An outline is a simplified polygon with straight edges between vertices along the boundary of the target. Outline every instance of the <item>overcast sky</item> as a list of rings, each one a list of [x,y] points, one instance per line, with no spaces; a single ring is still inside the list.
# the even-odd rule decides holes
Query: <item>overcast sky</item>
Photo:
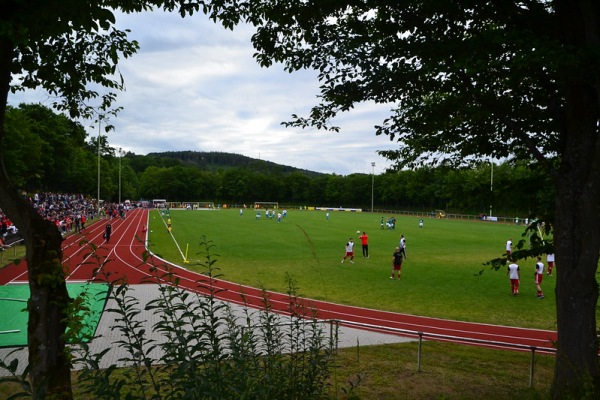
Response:
[[[125,108],[111,123],[117,128],[107,135],[111,146],[143,155],[153,152],[193,150],[229,152],[308,170],[345,175],[352,173],[372,173],[371,163],[375,162],[375,174],[382,173],[391,163],[376,154],[377,150],[392,149],[396,147],[388,138],[374,136],[374,125],[380,124],[389,113],[389,105],[363,104],[334,120],[341,129],[340,133],[282,127],[279,123],[289,120],[294,113],[306,116],[312,106],[316,104],[319,85],[315,71],[304,71],[288,74],[281,65],[261,69],[252,56],[254,50],[250,42],[252,31],[248,26],[232,32],[210,22],[202,13],[183,19],[179,15],[157,12],[117,16],[117,26],[131,29],[130,38],[140,42],[140,51],[131,58],[120,62],[120,70],[125,79],[126,91],[118,94],[118,105]],[[9,102],[14,105],[22,101],[46,103],[44,95],[29,94],[9,97]],[[97,131],[90,127],[88,133],[95,136]]]

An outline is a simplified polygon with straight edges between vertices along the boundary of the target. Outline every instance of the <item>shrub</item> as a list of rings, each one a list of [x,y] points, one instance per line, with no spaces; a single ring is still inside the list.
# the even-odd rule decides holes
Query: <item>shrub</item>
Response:
[[[167,268],[152,267],[154,281],[158,286],[159,296],[143,308],[126,283],[114,284],[110,290],[117,306],[105,312],[115,313],[117,323],[111,328],[121,331],[123,339],[114,344],[126,354],[118,359],[119,364],[100,370],[101,361],[109,349],[93,355],[86,343],[79,344],[74,365],[80,369],[79,383],[85,395],[99,399],[269,399],[310,399],[325,397],[330,370],[333,366],[336,336],[324,334],[324,324],[316,319],[313,312],[296,295],[297,290],[294,280],[288,276],[288,315],[275,314],[272,310],[267,292],[263,290],[263,309],[253,310],[245,303],[241,314],[228,303],[219,300],[213,282],[218,270],[210,253],[211,244],[204,239],[200,244],[205,260],[199,264],[206,268],[206,279],[198,282],[197,291],[191,292],[180,287],[176,275]],[[153,336],[146,331],[143,311],[152,313],[159,318],[152,326]]]

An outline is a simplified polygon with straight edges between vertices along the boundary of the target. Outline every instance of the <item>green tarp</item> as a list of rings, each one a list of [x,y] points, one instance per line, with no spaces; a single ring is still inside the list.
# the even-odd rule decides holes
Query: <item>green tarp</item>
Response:
[[[30,294],[28,285],[8,285],[4,286],[0,286],[0,347],[6,347],[27,346],[27,327],[28,313],[26,309],[28,299]],[[86,336],[93,335],[96,329],[106,302],[107,295],[109,287],[107,284],[89,283],[82,283],[80,284],[68,284],[67,287],[70,297],[74,298],[85,292],[86,294],[88,311],[81,313]]]

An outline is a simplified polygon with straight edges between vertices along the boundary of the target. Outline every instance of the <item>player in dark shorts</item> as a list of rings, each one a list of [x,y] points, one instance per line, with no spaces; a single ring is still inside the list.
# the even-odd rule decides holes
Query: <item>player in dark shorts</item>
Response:
[[[396,247],[396,248],[393,254],[393,264],[392,275],[391,273],[390,279],[394,279],[395,274],[396,275],[396,279],[400,279],[401,275],[401,271],[403,260],[403,255],[401,250],[400,247]]]

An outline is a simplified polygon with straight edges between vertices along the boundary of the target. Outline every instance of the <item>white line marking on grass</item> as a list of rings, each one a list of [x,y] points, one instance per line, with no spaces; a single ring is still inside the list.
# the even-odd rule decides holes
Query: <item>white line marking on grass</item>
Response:
[[[172,239],[181,255],[182,259],[182,260],[186,260],[186,259],[179,245],[171,231],[169,230],[167,224],[165,220],[161,214],[161,220],[162,220],[165,227],[169,233]],[[160,215],[160,211],[158,210],[157,211]]]

